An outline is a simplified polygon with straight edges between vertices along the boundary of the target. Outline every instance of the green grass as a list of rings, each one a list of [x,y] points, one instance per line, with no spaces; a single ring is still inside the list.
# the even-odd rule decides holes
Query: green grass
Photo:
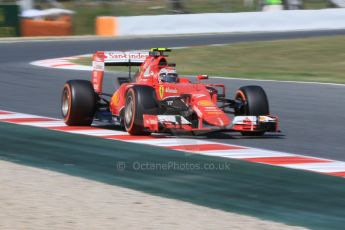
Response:
[[[107,1],[97,2],[93,1],[73,2],[69,1],[63,2],[64,7],[71,10],[74,10],[76,13],[73,20],[74,26],[74,34],[78,35],[89,34],[94,34],[95,32],[94,26],[96,16],[124,16],[147,15],[152,15],[171,14],[171,6],[167,0],[148,0],[144,1],[134,0],[128,1]],[[245,5],[243,0],[183,0],[185,10],[189,13],[215,13],[219,12],[223,13],[228,12],[235,12],[258,11],[258,0],[254,0],[254,5]],[[329,7],[327,0],[305,0],[305,5],[303,6],[307,9],[319,9]],[[40,3],[41,7],[46,8],[46,4]]]
[[[304,39],[286,40],[246,43],[242,43],[220,46],[201,46],[190,48],[174,50],[170,56],[170,62],[177,62],[177,69],[180,74],[192,75],[199,74],[207,74],[211,76],[219,76],[239,78],[262,79],[304,81],[341,83],[345,83],[345,36],[330,36],[326,37]],[[76,61],[76,63],[90,65],[92,59],[88,58],[84,58]],[[116,67],[111,70],[125,70]]]

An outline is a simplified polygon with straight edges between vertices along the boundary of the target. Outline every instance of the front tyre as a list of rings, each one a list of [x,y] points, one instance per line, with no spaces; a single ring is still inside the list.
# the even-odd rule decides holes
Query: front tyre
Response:
[[[146,131],[145,132],[143,117],[144,114],[156,115],[158,112],[158,105],[154,89],[148,86],[134,86],[128,90],[126,96],[126,100],[123,118],[125,128],[128,133],[132,135],[148,135],[151,133]]]
[[[97,103],[97,97],[92,85],[90,81],[82,80],[71,80],[66,82],[63,89],[62,96],[61,101],[62,99],[61,107],[62,115],[66,124],[70,126],[89,126],[92,122],[95,114]]]
[[[246,86],[242,87],[237,91],[235,96],[235,100],[241,101],[243,105],[239,108],[235,110],[235,115],[238,116],[252,116],[269,115],[269,105],[266,93],[265,92],[262,87],[253,85],[251,86]],[[252,131],[248,132],[241,132],[242,135],[247,136],[260,136],[264,134],[266,132],[262,131]]]

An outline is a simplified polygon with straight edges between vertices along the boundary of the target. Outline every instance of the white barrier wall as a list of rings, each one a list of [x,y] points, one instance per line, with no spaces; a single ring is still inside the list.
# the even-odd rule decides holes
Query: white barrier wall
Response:
[[[289,11],[267,12],[226,13],[187,14],[179,15],[142,16],[124,17],[114,17],[116,28],[112,29],[115,32],[106,35],[130,36],[131,35],[157,35],[180,34],[213,33],[248,32],[291,31],[300,30],[345,29],[345,9],[326,9],[322,10],[297,10]]]

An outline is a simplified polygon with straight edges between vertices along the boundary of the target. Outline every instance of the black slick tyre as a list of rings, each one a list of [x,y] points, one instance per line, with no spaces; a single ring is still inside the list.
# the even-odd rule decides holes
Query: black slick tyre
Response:
[[[243,116],[247,115],[250,116],[269,115],[269,105],[266,93],[265,92],[260,86],[250,85],[252,86],[245,86],[238,89],[235,96],[235,100],[237,100],[242,101],[243,105],[241,108],[235,110],[235,115],[238,116]],[[260,136],[264,134],[266,132],[260,131],[252,131],[248,132],[241,132],[242,135],[247,136]]]
[[[125,128],[128,133],[132,135],[149,135],[151,132],[146,131],[144,127],[144,123],[143,116],[145,114],[153,115],[157,115],[158,111],[158,103],[156,97],[155,90],[149,86],[145,86],[137,85],[132,87],[127,91],[126,95],[126,99],[124,112],[123,119]]]
[[[70,126],[89,126],[93,121],[97,105],[97,96],[90,81],[82,80],[71,80],[66,82],[63,89],[61,101],[61,107],[62,115],[66,124]]]

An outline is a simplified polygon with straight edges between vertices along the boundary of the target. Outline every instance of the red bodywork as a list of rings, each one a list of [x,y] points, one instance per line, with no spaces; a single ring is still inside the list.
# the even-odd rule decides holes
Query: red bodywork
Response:
[[[169,66],[165,56],[151,56],[144,52],[137,52],[132,54],[121,52],[97,52],[93,57],[93,61],[92,84],[96,93],[102,93],[102,84],[104,72],[104,67],[108,60],[117,60],[129,58],[142,60],[137,74],[133,82],[121,84],[119,88],[115,92],[111,98],[109,109],[113,116],[121,116],[124,110],[126,101],[126,93],[129,88],[135,85],[148,85],[155,89],[157,99],[162,100],[171,97],[180,96],[186,94],[191,96],[184,102],[189,105],[197,115],[199,122],[197,130],[203,130],[218,129],[225,129],[231,125],[232,120],[217,105],[217,93],[211,93],[207,87],[213,87],[225,94],[225,84],[205,84],[200,82],[204,77],[200,74],[196,83],[192,83],[188,78],[179,77],[178,83],[165,83],[159,82],[159,75],[160,69]],[[151,131],[159,131],[158,122],[158,117],[154,115],[144,115],[144,126]],[[196,130],[190,125],[186,124],[175,124],[167,121],[164,125],[166,129]],[[242,124],[232,125],[232,129],[238,131],[255,130],[257,127],[250,122],[246,124]],[[207,127],[203,127],[206,122]]]

